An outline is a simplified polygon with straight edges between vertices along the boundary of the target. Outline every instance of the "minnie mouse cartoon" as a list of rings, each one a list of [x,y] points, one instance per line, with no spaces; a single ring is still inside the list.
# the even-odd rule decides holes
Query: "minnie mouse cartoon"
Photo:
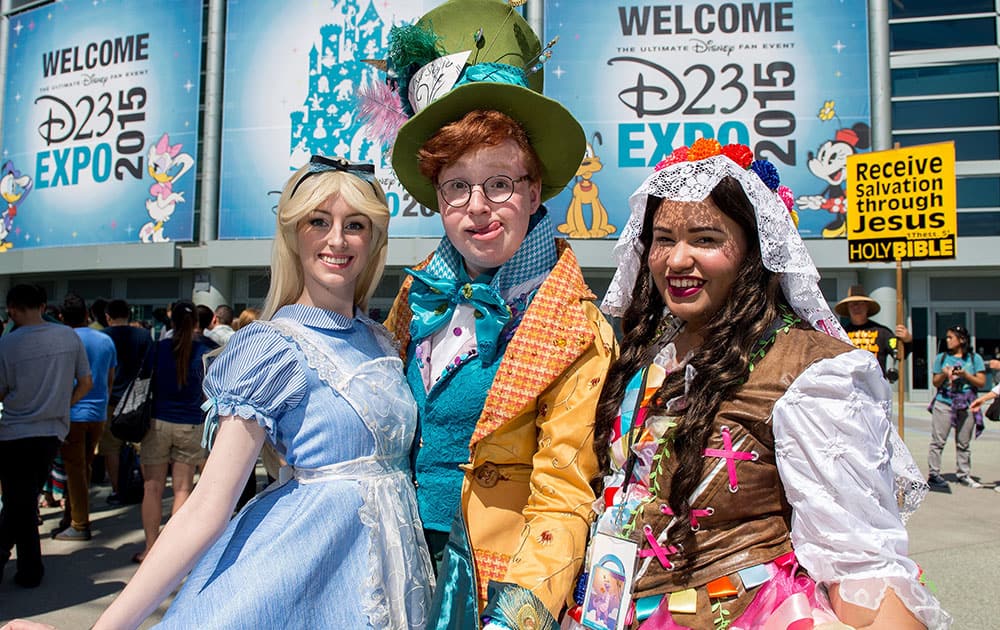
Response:
[[[850,127],[837,130],[833,138],[821,144],[814,155],[812,151],[808,152],[808,168],[811,173],[829,185],[819,194],[799,196],[796,202],[800,209],[819,210],[826,210],[834,215],[834,219],[822,229],[822,238],[840,238],[846,235],[846,215],[847,207],[844,189],[847,157],[870,146],[870,128],[866,123],[860,122]]]

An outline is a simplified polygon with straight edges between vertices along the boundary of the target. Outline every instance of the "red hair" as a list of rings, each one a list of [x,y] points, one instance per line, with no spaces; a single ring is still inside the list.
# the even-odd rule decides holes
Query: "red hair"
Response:
[[[445,125],[427,140],[417,152],[420,173],[437,186],[439,173],[446,167],[454,163],[469,151],[486,146],[496,146],[510,139],[522,150],[528,177],[533,182],[541,181],[542,172],[541,163],[523,127],[515,120],[502,112],[491,110],[473,110],[457,121]]]

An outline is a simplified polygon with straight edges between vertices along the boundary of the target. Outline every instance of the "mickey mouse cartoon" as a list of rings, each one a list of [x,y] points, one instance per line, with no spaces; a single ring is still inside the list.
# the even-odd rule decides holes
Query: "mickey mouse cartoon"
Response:
[[[837,130],[833,138],[821,144],[814,155],[812,151],[808,152],[808,169],[814,176],[829,184],[820,194],[799,196],[796,202],[800,209],[825,210],[834,215],[834,219],[822,229],[822,238],[840,238],[846,236],[846,215],[847,207],[844,189],[847,157],[870,146],[870,128],[866,123],[860,122],[850,127]]]

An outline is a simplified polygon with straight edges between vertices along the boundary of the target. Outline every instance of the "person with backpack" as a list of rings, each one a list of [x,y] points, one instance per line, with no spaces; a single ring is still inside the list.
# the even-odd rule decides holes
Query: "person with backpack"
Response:
[[[985,364],[981,356],[970,350],[970,337],[966,328],[960,324],[948,328],[945,337],[946,351],[938,354],[934,361],[932,383],[938,390],[929,407],[932,415],[928,463],[929,474],[927,483],[934,488],[948,488],[948,483],[940,473],[942,452],[952,427],[955,433],[957,478],[960,483],[971,488],[981,488],[982,484],[971,476],[971,442],[974,430],[977,438],[983,429],[983,420],[980,411],[969,409],[979,390],[986,384]]]

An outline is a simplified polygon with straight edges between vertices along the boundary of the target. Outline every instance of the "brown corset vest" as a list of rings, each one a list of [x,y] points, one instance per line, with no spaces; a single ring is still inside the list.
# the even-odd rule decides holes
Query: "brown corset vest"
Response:
[[[754,565],[774,560],[792,549],[789,535],[791,514],[776,466],[771,416],[773,406],[797,377],[814,362],[852,350],[851,346],[813,329],[793,328],[786,333],[778,331],[775,342],[756,366],[734,398],[723,402],[715,418],[707,450],[715,449],[715,455],[703,455],[702,481],[692,505],[697,523],[693,546],[685,551],[694,558],[688,579],[682,581],[676,572],[666,568],[653,557],[645,573],[636,583],[634,597],[638,598],[700,587],[715,579]],[[642,534],[643,526],[649,524],[657,537],[673,518],[661,512],[661,506],[666,505],[672,476],[678,467],[676,457],[664,457],[661,461],[659,496],[640,514],[633,538],[645,551],[649,546]],[[712,628],[707,594],[698,589],[698,615],[674,615],[679,623],[700,627],[703,614]],[[749,604],[756,589],[747,593],[737,578],[733,581],[740,593],[735,602],[727,600],[726,608],[731,610],[733,620]],[[729,452],[754,453],[754,460],[735,459],[736,488],[731,488],[726,456]],[[725,446],[727,432],[731,447]]]

